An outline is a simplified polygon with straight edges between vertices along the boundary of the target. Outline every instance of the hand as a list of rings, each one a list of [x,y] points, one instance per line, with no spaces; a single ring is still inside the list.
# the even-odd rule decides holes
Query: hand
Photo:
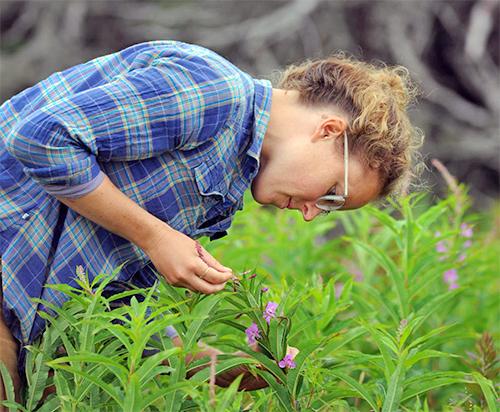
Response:
[[[153,238],[149,239],[148,246],[144,249],[159,272],[166,280],[170,284],[174,286],[183,287],[206,294],[214,293],[224,289],[225,283],[234,277],[231,269],[222,265],[214,258],[197,242],[166,225],[160,227]]]
[[[269,386],[267,382],[262,377],[255,375],[248,369],[247,365],[240,365],[216,376],[216,385],[223,387],[228,387],[239,375],[244,374],[239,386],[239,390],[245,390],[250,391],[264,388]],[[299,352],[297,348],[289,346],[288,345],[286,354],[290,354],[293,360]],[[247,353],[238,351],[233,354],[239,357],[251,357]],[[251,347],[256,351],[258,351],[258,346],[257,344]],[[263,369],[263,366],[259,364],[256,368]]]
[[[249,369],[248,365],[240,365],[216,375],[215,380],[216,385],[223,387],[229,387],[231,384],[238,376],[243,374],[238,390],[244,390],[248,391],[260,389],[268,387],[268,383],[254,372]],[[193,359],[200,359],[207,356],[211,359],[217,359],[217,356],[223,353],[219,350],[203,343],[199,342],[199,345],[204,349],[193,356],[189,356],[186,360],[188,364]],[[297,348],[288,346],[287,349],[287,354],[291,355],[293,360],[299,352]],[[207,364],[196,368],[189,372],[188,377],[192,376],[196,373],[204,368],[210,366]],[[235,356],[248,358],[251,356],[244,352],[238,351],[233,353]],[[178,346],[182,345],[180,338],[173,342]],[[258,352],[258,346],[255,345],[251,348]],[[257,368],[263,369],[263,366],[259,364]]]

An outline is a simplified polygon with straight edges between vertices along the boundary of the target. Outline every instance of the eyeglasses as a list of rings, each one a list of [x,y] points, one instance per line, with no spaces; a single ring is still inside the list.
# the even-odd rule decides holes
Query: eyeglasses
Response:
[[[321,196],[316,202],[316,206],[320,209],[325,212],[329,212],[337,210],[343,207],[345,203],[346,199],[348,195],[348,145],[347,134],[344,130],[344,195],[337,195],[339,194]]]

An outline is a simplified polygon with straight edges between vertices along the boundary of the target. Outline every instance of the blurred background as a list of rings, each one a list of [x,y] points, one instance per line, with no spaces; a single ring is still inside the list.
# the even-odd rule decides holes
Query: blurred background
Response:
[[[428,169],[424,176],[427,189],[440,196],[446,189],[445,181],[429,161],[434,158],[441,160],[453,175],[469,186],[476,208],[485,209],[498,204],[500,160],[500,82],[499,68],[500,54],[500,0],[393,0],[385,1],[363,0],[270,0],[152,1],[102,0],[0,0],[0,104],[15,94],[55,72],[104,54],[111,53],[132,44],[149,40],[170,39],[200,44],[216,51],[253,76],[272,79],[275,73],[287,65],[304,59],[325,56],[336,50],[344,50],[359,58],[403,65],[409,69],[422,94],[418,105],[412,108],[411,117],[427,136],[422,150]]]

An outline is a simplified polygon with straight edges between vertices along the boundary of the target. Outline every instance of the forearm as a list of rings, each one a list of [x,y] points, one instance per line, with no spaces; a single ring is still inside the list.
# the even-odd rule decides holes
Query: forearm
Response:
[[[57,199],[88,219],[135,244],[146,253],[158,272],[173,286],[184,287],[207,294],[223,290],[227,281],[233,277],[231,269],[223,266],[190,237],[174,229],[164,222],[145,210],[125,195],[105,176],[103,182],[94,190],[76,199],[57,196]]]
[[[161,228],[161,233],[165,233],[165,229],[175,230],[159,219],[148,212],[133,201],[124,194],[105,176],[103,182],[93,191],[77,199],[70,199],[62,197],[57,197],[58,200],[88,219],[103,227],[109,231],[122,237],[137,245],[137,246],[146,251],[151,247],[154,240],[154,235],[159,233]]]

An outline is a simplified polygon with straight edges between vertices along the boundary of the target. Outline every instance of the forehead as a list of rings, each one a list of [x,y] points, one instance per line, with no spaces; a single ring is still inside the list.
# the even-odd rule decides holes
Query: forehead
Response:
[[[349,160],[349,178],[348,182],[349,188],[349,192],[343,210],[347,210],[359,208],[378,198],[382,188],[382,184],[378,170],[370,168],[362,163],[357,156],[356,156]]]

